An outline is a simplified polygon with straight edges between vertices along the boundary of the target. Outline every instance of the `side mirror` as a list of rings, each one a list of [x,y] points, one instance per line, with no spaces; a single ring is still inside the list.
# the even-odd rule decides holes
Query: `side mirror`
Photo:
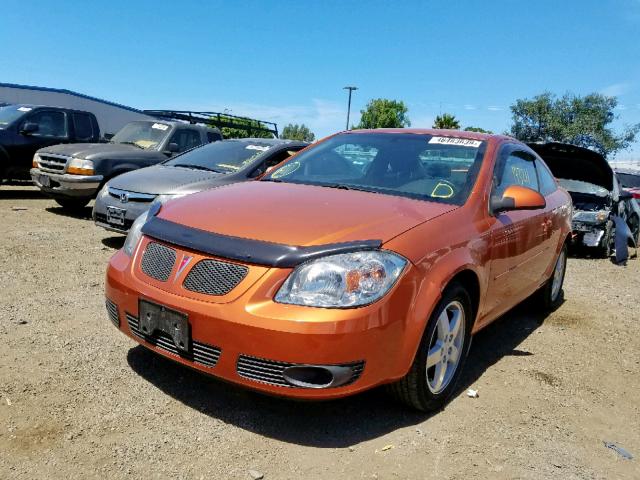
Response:
[[[176,143],[172,143],[169,143],[167,147],[167,150],[172,153],[176,153],[179,152],[179,145]]]
[[[31,122],[25,122],[21,128],[20,133],[26,135],[31,134],[37,132],[39,128],[38,124]]]
[[[490,206],[492,213],[498,213],[504,211],[543,209],[546,205],[546,200],[539,192],[530,188],[516,185],[512,185],[507,188],[501,198],[496,197],[492,197],[490,201]]]

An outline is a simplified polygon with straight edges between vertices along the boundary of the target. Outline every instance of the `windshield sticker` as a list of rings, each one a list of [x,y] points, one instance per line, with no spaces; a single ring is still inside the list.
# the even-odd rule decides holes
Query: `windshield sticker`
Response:
[[[449,185],[445,183],[439,182],[434,188],[431,194],[431,197],[438,198],[449,198],[453,196],[454,192],[453,188]]]
[[[32,108],[28,107],[20,107],[16,110],[23,112],[28,112],[32,110]]]
[[[152,126],[153,129],[157,129],[162,131],[166,131],[169,127],[167,125],[159,123],[154,123]]]
[[[463,138],[447,137],[432,137],[428,143],[431,144],[437,144],[457,146],[477,148],[481,145],[482,141]]]
[[[296,161],[292,161],[287,163],[277,170],[271,175],[271,178],[280,178],[288,175],[296,171],[300,166],[300,162]]]
[[[267,146],[251,145],[247,145],[245,148],[249,150],[256,150],[261,151],[263,152],[268,150],[270,148]]]

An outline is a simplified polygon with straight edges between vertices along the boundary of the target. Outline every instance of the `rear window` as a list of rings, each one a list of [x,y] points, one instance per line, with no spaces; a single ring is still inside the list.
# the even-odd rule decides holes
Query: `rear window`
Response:
[[[616,173],[620,183],[623,187],[630,188],[640,188],[640,170],[638,174]]]
[[[73,113],[73,120],[75,135],[78,140],[91,140],[94,135],[93,127],[93,123],[90,116],[86,114],[80,113]]]
[[[338,135],[318,144],[295,156],[264,179],[269,180],[366,191],[433,201],[443,203],[464,204],[475,182],[486,146],[483,141],[454,137],[443,137],[424,134],[403,134],[352,133]]]

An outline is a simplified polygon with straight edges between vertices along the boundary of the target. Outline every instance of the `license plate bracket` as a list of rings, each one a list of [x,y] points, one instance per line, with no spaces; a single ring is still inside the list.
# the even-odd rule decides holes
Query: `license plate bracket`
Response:
[[[40,175],[39,179],[40,183],[43,187],[48,188],[50,187],[50,177],[46,175]]]
[[[140,299],[139,302],[139,326],[143,333],[150,336],[159,331],[168,335],[172,340],[177,349],[186,353],[190,352],[191,342],[190,326],[187,315],[155,303]]]
[[[110,206],[107,206],[107,222],[111,224],[123,226],[125,222],[126,209],[119,208]]]

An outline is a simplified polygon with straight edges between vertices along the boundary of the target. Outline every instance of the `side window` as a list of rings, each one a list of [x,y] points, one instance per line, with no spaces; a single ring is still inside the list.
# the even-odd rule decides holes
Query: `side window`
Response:
[[[207,131],[207,139],[208,143],[212,143],[216,141],[222,140],[222,137],[217,133],[209,131]]]
[[[538,190],[538,182],[535,165],[535,158],[527,153],[519,151],[514,151],[501,158],[494,173],[494,188],[493,195],[502,196],[507,187],[514,185],[519,185]]]
[[[65,117],[65,113],[57,111],[46,110],[44,111],[39,111],[29,116],[25,121],[26,122],[35,123],[38,127],[37,131],[33,132],[32,136],[63,138],[67,136],[67,131]]]
[[[265,173],[269,173],[270,169],[274,167],[295,153],[295,151],[289,150],[283,150],[274,154],[263,162],[251,173],[250,177],[256,177]]]
[[[92,118],[89,115],[81,113],[73,113],[72,115],[75,134],[76,139],[84,141],[92,139],[94,135]]]
[[[200,133],[198,131],[189,129],[178,129],[174,134],[171,139],[169,143],[176,143],[179,148],[178,153],[182,152],[200,145],[201,143]]]
[[[545,196],[549,195],[557,190],[557,184],[553,176],[546,165],[538,159],[535,161],[538,174],[540,186],[540,193]]]

